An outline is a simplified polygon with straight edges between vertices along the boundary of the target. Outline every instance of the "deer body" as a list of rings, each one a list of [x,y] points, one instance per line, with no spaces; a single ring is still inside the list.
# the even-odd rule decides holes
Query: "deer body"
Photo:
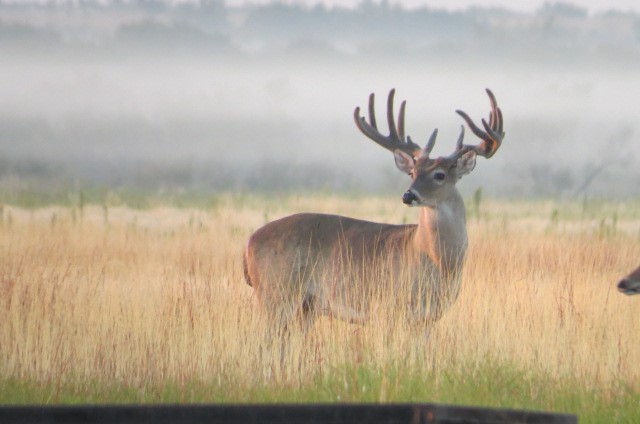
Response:
[[[434,301],[445,297],[451,301],[456,299],[460,285],[459,278],[467,249],[466,221],[464,205],[461,200],[454,210],[447,204],[421,210],[419,225],[396,225],[375,223],[342,216],[318,214],[295,214],[267,224],[252,235],[247,246],[246,259],[247,280],[255,289],[262,303],[281,306],[286,304],[285,315],[281,317],[285,322],[304,305],[304,315],[325,314],[356,323],[361,323],[367,320],[367,305],[360,302],[350,302],[354,289],[361,292],[362,288],[348,287],[357,280],[366,285],[365,274],[356,279],[349,271],[363,266],[373,270],[382,255],[391,277],[408,269],[415,288],[428,283],[431,287],[430,297],[418,303],[417,320],[431,322],[440,318],[443,309]]]
[[[463,112],[459,112],[476,134],[485,141],[479,146],[462,145],[464,128],[461,133],[456,150],[452,155],[435,159],[428,158],[438,133],[436,129],[423,150],[404,135],[404,102],[401,109],[397,128],[393,116],[393,89],[388,98],[389,136],[382,136],[376,129],[373,94],[369,103],[370,124],[359,116],[359,109],[355,110],[356,125],[366,136],[393,152],[397,168],[411,176],[413,182],[402,198],[404,204],[420,207],[418,225],[396,225],[371,222],[342,216],[310,213],[292,215],[269,223],[256,231],[249,239],[245,253],[244,266],[247,281],[255,290],[259,300],[284,327],[294,316],[304,316],[306,324],[311,324],[314,317],[325,314],[356,323],[365,322],[369,316],[369,292],[385,285],[393,293],[403,281],[409,293],[407,316],[414,321],[429,323],[437,321],[445,310],[458,296],[461,273],[467,249],[466,210],[455,183],[474,168],[476,155],[491,157],[502,141],[502,115],[489,91],[492,107],[490,125],[482,120],[487,132],[480,131]]]

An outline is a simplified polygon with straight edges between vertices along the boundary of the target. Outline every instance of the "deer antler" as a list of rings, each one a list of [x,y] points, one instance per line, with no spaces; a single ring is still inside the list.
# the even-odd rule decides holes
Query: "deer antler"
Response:
[[[456,160],[469,151],[473,151],[478,155],[487,158],[492,157],[501,145],[505,134],[503,130],[503,116],[494,96],[490,89],[485,89],[490,99],[491,106],[491,110],[488,123],[482,118],[482,122],[485,132],[478,128],[467,114],[459,109],[455,111],[464,119],[471,130],[476,136],[483,140],[479,145],[467,145],[463,144],[464,132],[464,126],[457,143],[457,147],[455,152],[446,159]]]
[[[382,135],[377,128],[374,104],[374,93],[370,93],[368,106],[369,118],[369,123],[366,122],[365,118],[360,116],[360,107],[355,107],[354,116],[356,125],[364,135],[383,147],[391,151],[400,150],[415,158],[421,155],[428,155],[434,146],[437,133],[437,128],[433,133],[430,138],[425,149],[423,149],[417,144],[413,142],[409,136],[405,137],[405,132],[404,125],[406,101],[402,102],[399,113],[397,127],[394,118],[394,99],[395,89],[391,89],[389,93],[387,101],[387,120],[390,134],[387,136]]]

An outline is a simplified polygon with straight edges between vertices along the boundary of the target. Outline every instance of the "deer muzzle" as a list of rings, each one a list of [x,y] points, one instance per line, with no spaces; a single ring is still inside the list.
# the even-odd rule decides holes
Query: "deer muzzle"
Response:
[[[411,190],[407,190],[403,195],[402,200],[404,204],[408,205],[412,205],[414,201],[416,201],[418,200],[416,196]]]

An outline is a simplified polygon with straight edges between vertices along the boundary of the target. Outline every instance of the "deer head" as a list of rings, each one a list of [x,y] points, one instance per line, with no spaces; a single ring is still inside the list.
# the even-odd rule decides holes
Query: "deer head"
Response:
[[[464,125],[461,130],[454,152],[446,157],[430,158],[437,136],[437,128],[433,131],[424,148],[413,142],[409,136],[405,136],[405,117],[406,101],[402,102],[399,113],[397,126],[394,117],[394,89],[391,89],[387,101],[387,119],[390,135],[384,136],[378,131],[375,115],[375,100],[373,92],[369,97],[369,123],[361,116],[359,107],[355,109],[354,116],[357,127],[366,136],[394,154],[395,163],[398,169],[412,178],[412,184],[403,196],[403,203],[412,206],[434,206],[451,195],[453,191],[457,192],[455,185],[460,178],[474,170],[477,156],[491,158],[499,148],[504,137],[502,112],[498,107],[493,93],[487,89],[491,104],[489,122],[482,120],[484,131],[475,125],[469,116],[461,110],[456,111],[466,122],[472,132],[482,140],[478,145],[464,145]]]

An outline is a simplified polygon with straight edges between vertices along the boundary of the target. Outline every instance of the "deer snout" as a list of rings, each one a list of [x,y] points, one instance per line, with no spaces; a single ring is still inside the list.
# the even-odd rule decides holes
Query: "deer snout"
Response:
[[[617,287],[620,292],[629,295],[640,294],[640,283],[625,278],[619,282]]]
[[[627,281],[628,280],[624,279],[620,281],[617,286],[618,290],[622,292],[626,291]]]
[[[411,190],[407,190],[403,195],[402,199],[403,203],[407,205],[411,205],[414,201],[417,201],[417,197],[416,196]]]

